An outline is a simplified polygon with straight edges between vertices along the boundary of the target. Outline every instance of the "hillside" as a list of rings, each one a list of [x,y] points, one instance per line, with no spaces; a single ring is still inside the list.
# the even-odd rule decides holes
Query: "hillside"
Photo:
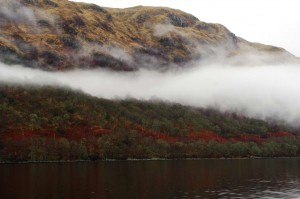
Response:
[[[130,71],[143,67],[150,68],[164,68],[176,65],[182,66],[195,60],[214,60],[227,59],[239,64],[250,64],[254,59],[245,59],[240,56],[255,55],[256,63],[294,61],[295,57],[282,48],[249,42],[237,36],[221,25],[202,22],[195,17],[181,11],[168,8],[152,7],[137,7],[121,9],[104,8],[96,5],[83,3],[76,3],[65,0],[13,0],[0,2],[0,61],[11,64],[21,64],[31,67],[54,71],[59,70],[68,70],[76,68],[92,68],[103,67],[115,70]]]
[[[286,125],[280,121],[264,121],[229,112],[221,112],[215,109],[205,109],[158,101],[139,101],[134,99],[120,100],[107,100],[94,97],[66,88],[28,85],[24,86],[9,84],[0,79],[0,161],[96,160],[100,159],[157,158],[207,158],[300,156],[299,130]],[[194,64],[223,63],[242,65],[249,64],[292,63],[297,62],[297,58],[282,48],[249,42],[235,35],[222,25],[202,22],[193,16],[178,10],[160,7],[136,7],[124,9],[105,8],[94,4],[76,3],[65,0],[12,0],[8,1],[0,1],[0,61],[8,65],[19,64],[29,67],[50,71],[65,71],[79,68],[84,69],[105,68],[118,71],[135,71],[142,68],[165,70],[174,67],[188,67]]]
[[[300,155],[300,140],[298,136],[298,130],[271,122],[267,122],[231,113],[221,113],[216,110],[195,108],[174,104],[170,104],[158,101],[146,102],[134,100],[105,100],[89,96],[77,91],[72,91],[65,88],[39,87],[28,88],[19,86],[7,86],[1,85],[0,90],[0,161],[53,160],[117,159],[138,158],[189,158],[212,157],[262,157],[293,156]]]

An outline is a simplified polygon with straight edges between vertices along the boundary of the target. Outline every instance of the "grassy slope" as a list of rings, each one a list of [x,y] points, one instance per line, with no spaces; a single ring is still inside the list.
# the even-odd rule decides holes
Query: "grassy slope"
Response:
[[[0,86],[0,148],[2,160],[46,160],[115,158],[119,159],[128,158],[151,158],[155,157],[168,158],[195,157],[232,157],[265,156],[293,156],[299,154],[299,139],[294,135],[298,132],[287,127],[274,124],[229,113],[223,113],[213,110],[188,107],[177,104],[169,104],[162,102],[147,102],[132,100],[111,101],[92,97],[73,91],[48,87],[25,88],[17,86]]]
[[[65,70],[75,68],[106,67],[116,70],[134,70],[152,60],[157,60],[156,65],[183,64],[193,60],[217,54],[213,49],[222,46],[222,51],[229,56],[236,55],[248,50],[260,53],[264,52],[278,55],[282,53],[291,56],[284,49],[265,45],[251,43],[237,37],[222,25],[205,23],[191,15],[178,10],[168,8],[150,7],[137,7],[125,9],[118,9],[104,8],[91,4],[69,2],[65,0],[22,0],[22,5],[34,13],[35,18],[30,21],[24,21],[12,20],[0,14],[0,60],[10,63],[19,63],[27,66],[40,68],[48,70]],[[121,52],[130,58],[119,57]],[[160,24],[164,25],[157,29]],[[116,50],[120,52],[111,52]]]

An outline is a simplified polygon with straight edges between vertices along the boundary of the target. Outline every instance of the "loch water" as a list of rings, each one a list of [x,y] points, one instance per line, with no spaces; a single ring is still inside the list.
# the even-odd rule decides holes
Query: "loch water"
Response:
[[[3,199],[171,199],[196,198],[211,199],[234,198],[252,199],[265,198],[282,198],[293,199],[300,198],[300,158],[279,158],[277,159],[213,159],[191,160],[167,160],[145,161],[118,161],[96,162],[52,163],[0,164],[0,198]]]

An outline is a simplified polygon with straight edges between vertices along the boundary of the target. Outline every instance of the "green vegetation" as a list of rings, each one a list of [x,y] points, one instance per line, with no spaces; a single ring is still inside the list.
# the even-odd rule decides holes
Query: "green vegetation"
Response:
[[[147,158],[187,158],[222,157],[263,157],[296,156],[300,154],[300,140],[296,135],[297,131],[287,126],[277,124],[249,118],[232,113],[221,113],[212,109],[202,109],[155,101],[147,102],[130,99],[126,100],[105,100],[86,95],[80,92],[61,88],[43,87],[35,87],[27,88],[19,86],[7,86],[1,85],[0,93],[0,161],[26,161],[67,160]]]

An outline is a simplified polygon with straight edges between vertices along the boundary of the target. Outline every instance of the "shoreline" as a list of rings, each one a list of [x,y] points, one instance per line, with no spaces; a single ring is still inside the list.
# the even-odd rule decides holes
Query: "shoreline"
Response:
[[[300,158],[300,156],[297,156],[293,157],[251,157],[231,158],[174,158],[170,159],[164,158],[141,159],[134,159],[130,158],[122,160],[118,159],[114,159],[96,160],[73,160],[53,161],[30,161],[10,162],[8,161],[0,162],[0,165],[9,164],[42,164],[61,163],[84,163],[88,162],[93,163],[98,163],[117,162],[128,162],[157,161],[187,161],[206,160],[245,160],[264,159],[295,159]]]

